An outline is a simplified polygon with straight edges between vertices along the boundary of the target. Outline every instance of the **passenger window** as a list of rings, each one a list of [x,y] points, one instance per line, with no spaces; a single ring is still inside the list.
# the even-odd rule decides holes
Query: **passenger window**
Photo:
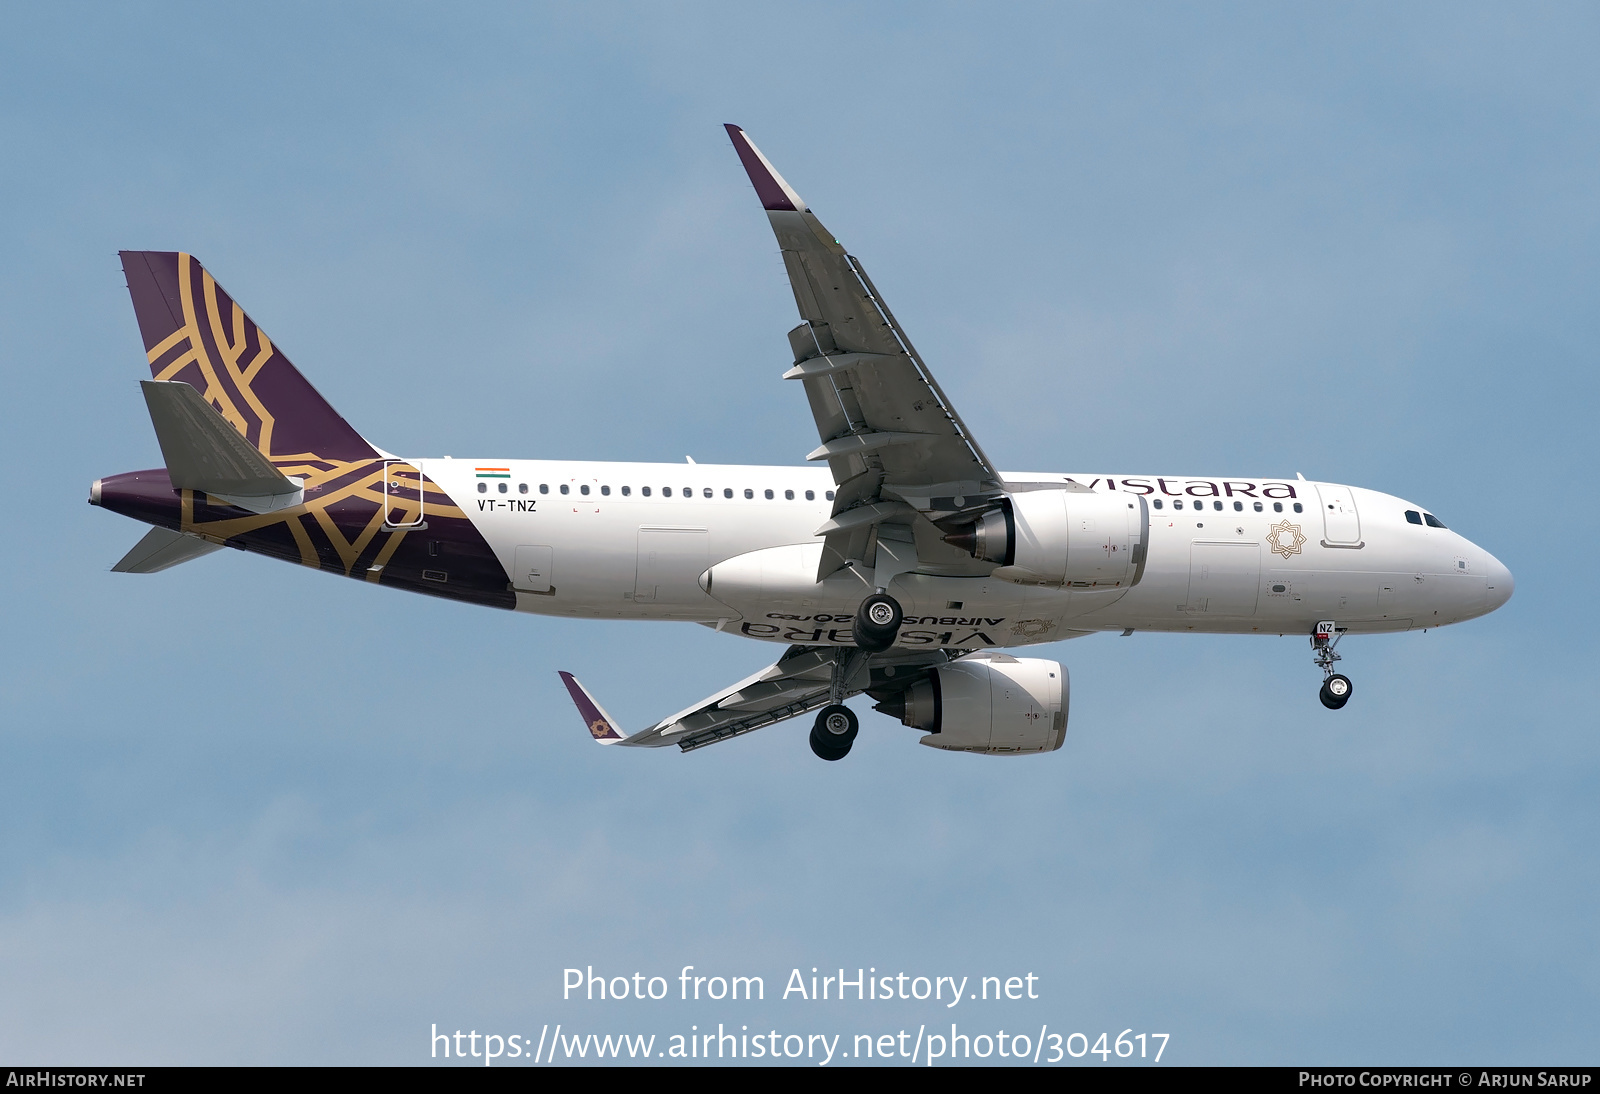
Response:
[[[672,488],[668,487],[662,488],[662,493],[664,497],[672,497]]]
[[[1160,498],[1153,500],[1153,507],[1158,510],[1163,509],[1163,502]]]
[[[549,494],[549,489],[548,484],[540,484],[539,490],[540,494],[545,495]]]
[[[764,492],[765,500],[774,500],[774,492],[770,489],[766,489]]]
[[[730,499],[734,496],[732,488],[725,488],[723,492],[725,498]]]
[[[1261,501],[1257,501],[1253,503],[1253,508],[1255,512],[1263,512],[1263,505]]]
[[[1430,514],[1425,513],[1424,516],[1427,526],[1442,529],[1447,528],[1439,519]]]
[[[520,483],[518,488],[519,494],[526,494],[529,492],[527,483]]]
[[[1274,513],[1280,513],[1284,510],[1281,502],[1274,502],[1273,509]]]
[[[609,485],[602,485],[600,489],[603,496],[610,496],[610,489]]]
[[[835,491],[829,490],[825,492],[825,498],[830,501],[834,500],[835,496]]]
[[[1423,520],[1421,514],[1417,511],[1408,509],[1405,513],[1405,518],[1407,522],[1416,525],[1423,525]]]
[[[580,493],[585,496],[590,495],[590,488],[588,484],[580,485]]]
[[[504,494],[508,492],[509,488],[508,484],[504,482],[498,483],[498,492]]]
[[[1301,513],[1303,510],[1302,504],[1296,501],[1293,505],[1293,511],[1296,513]]]
[[[1181,510],[1185,507],[1181,499],[1175,499],[1173,502],[1174,509]]]
[[[790,489],[785,491],[785,500],[794,500],[794,491]]]
[[[622,496],[626,497],[631,495],[631,487],[626,485],[621,488],[621,492]]]
[[[709,498],[713,497],[713,492],[712,488],[703,488],[703,495],[705,498]]]
[[[753,490],[747,487],[744,491],[744,497],[748,500],[754,498]]]
[[[562,495],[566,495],[570,493],[570,488],[568,484],[560,484],[559,490]]]
[[[1236,512],[1243,511],[1243,505],[1241,501],[1236,501],[1233,503],[1233,507]]]
[[[487,483],[480,481],[477,485],[478,492],[483,493],[487,493]]]
[[[815,499],[814,491],[808,489],[805,493],[805,500],[810,501]]]
[[[693,489],[688,487],[683,487],[680,492],[684,498],[692,498],[693,494]]]
[[[641,495],[645,497],[650,497],[652,493],[652,489],[646,485],[641,488]]]
[[[1217,511],[1223,511],[1223,503],[1219,500],[1213,502],[1213,508]]]

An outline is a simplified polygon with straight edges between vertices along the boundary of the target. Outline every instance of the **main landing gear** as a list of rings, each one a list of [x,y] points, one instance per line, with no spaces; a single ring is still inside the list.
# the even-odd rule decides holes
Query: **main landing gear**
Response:
[[[856,714],[843,704],[851,677],[869,657],[865,651],[840,648],[834,651],[830,687],[829,704],[819,711],[810,734],[809,742],[814,754],[825,761],[837,761],[849,753],[859,730],[859,722]]]
[[[834,654],[829,704],[819,711],[809,737],[811,749],[822,760],[836,761],[848,754],[858,733],[859,722],[856,714],[842,703],[848,692],[847,683],[872,654],[886,651],[893,646],[903,619],[903,610],[894,598],[880,591],[864,599],[858,608],[853,621],[853,633],[856,649],[838,648]]]
[[[856,714],[849,708],[841,704],[834,704],[823,708],[818,714],[810,735],[810,745],[814,753],[823,760],[836,761],[848,754],[858,733],[859,723]]]
[[[1322,669],[1325,678],[1319,693],[1319,699],[1326,708],[1333,710],[1341,709],[1348,701],[1353,691],[1353,684],[1347,676],[1333,671],[1333,664],[1343,658],[1334,649],[1343,633],[1333,620],[1318,622],[1311,638],[1315,664]]]
[[[887,594],[879,592],[864,599],[858,608],[853,621],[853,637],[858,648],[873,653],[886,651],[895,643],[903,617],[903,611],[897,601]]]

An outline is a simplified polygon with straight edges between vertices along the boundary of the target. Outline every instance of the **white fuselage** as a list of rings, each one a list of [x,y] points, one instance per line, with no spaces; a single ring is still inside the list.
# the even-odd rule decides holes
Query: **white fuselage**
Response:
[[[1114,590],[1079,590],[1020,585],[979,574],[958,575],[916,563],[912,543],[881,537],[874,571],[849,568],[819,584],[814,581],[820,542],[815,532],[832,513],[833,482],[825,468],[719,465],[431,459],[414,462],[458,503],[512,575],[519,611],[576,617],[697,621],[758,639],[787,643],[850,645],[850,615],[877,581],[901,602],[906,616],[898,644],[903,647],[972,648],[1027,645],[1100,630],[1308,634],[1317,621],[1331,619],[1355,634],[1430,628],[1486,614],[1511,596],[1512,576],[1492,555],[1451,530],[1422,523],[1423,508],[1377,491],[1295,479],[1072,475],[1082,486],[1146,499],[1149,522],[1146,557],[1137,585]],[[1007,474],[1007,484],[1062,483],[1064,475]],[[733,575],[720,585],[705,576],[714,571]],[[713,595],[738,586],[740,596]]]

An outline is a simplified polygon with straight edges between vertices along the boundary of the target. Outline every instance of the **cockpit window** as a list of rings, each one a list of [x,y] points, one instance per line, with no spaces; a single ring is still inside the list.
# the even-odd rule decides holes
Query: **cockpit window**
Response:
[[[1424,519],[1428,527],[1443,529],[1447,527],[1436,517],[1431,514],[1425,513]]]
[[[1407,522],[1415,525],[1423,525],[1423,520],[1420,512],[1413,510],[1404,511]]]

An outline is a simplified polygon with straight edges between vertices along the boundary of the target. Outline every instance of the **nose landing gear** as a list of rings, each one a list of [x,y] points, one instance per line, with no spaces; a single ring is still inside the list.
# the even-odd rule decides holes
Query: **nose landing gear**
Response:
[[[1322,669],[1325,679],[1319,691],[1319,699],[1326,708],[1333,710],[1341,709],[1348,701],[1353,691],[1353,684],[1347,676],[1333,671],[1334,663],[1342,659],[1334,650],[1344,632],[1337,627],[1335,621],[1327,620],[1318,622],[1311,638],[1315,664]]]

